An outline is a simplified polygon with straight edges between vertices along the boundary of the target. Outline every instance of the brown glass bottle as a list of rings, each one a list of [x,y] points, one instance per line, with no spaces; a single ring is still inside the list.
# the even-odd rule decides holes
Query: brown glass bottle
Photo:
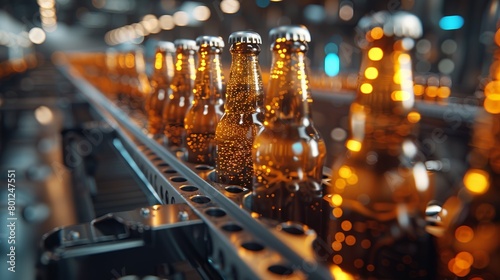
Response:
[[[263,130],[256,136],[253,147],[253,156],[255,175],[255,183],[253,187],[252,204],[252,210],[264,216],[281,221],[291,221],[304,223],[312,227],[316,227],[320,217],[322,194],[321,182],[323,177],[323,167],[326,151],[324,140],[314,126],[311,116],[311,108],[312,100],[309,88],[309,80],[306,62],[306,54],[310,40],[310,32],[303,26],[281,26],[271,30],[269,35],[271,43],[272,59],[268,90],[265,100],[265,120]]]
[[[350,108],[350,137],[346,144],[348,151],[346,156],[336,161],[333,167],[330,185],[326,189],[325,199],[331,205],[328,235],[322,238],[331,249],[327,260],[358,279],[434,279],[436,271],[435,251],[431,237],[425,230],[425,208],[430,198],[432,189],[425,165],[418,157],[418,149],[412,138],[415,123],[419,121],[420,115],[413,110],[414,101],[411,57],[408,51],[413,47],[414,39],[422,34],[419,18],[404,12],[389,13],[379,12],[359,20],[358,29],[364,32],[359,43],[363,50],[356,97]]]
[[[221,37],[211,36],[201,36],[196,39],[198,47],[198,66],[193,93],[194,93],[193,103],[187,112],[184,122],[185,132],[185,157],[188,162],[211,165],[215,165],[215,132],[217,124],[223,115],[222,106],[225,87],[221,61],[221,56],[224,45],[224,42]]]
[[[148,119],[148,126],[147,130],[150,135],[154,135],[161,134],[163,130],[162,118],[162,114],[166,99],[167,99],[167,95],[169,84],[173,76],[173,55],[175,52],[175,47],[173,43],[166,41],[161,41],[157,43],[153,64],[153,72],[151,78],[151,82],[153,89],[153,91],[146,102],[146,108]]]
[[[140,46],[134,46],[134,49],[128,54],[130,58],[128,58],[134,62],[130,63],[129,73],[130,93],[130,101],[129,106],[133,109],[135,109],[145,113],[145,109],[144,105],[147,98],[152,92],[152,88],[148,77],[146,73],[146,64],[144,56],[144,49]]]
[[[483,89],[484,97],[483,109],[479,111],[475,120],[471,146],[472,150],[468,158],[469,167],[464,176],[462,186],[456,195],[450,197],[443,206],[442,221],[445,232],[439,239],[441,269],[442,277],[450,279],[500,279],[500,147],[500,86],[500,29],[497,29],[495,37],[496,49],[493,56],[494,60],[490,67],[488,81]]]
[[[229,37],[230,50],[232,59],[226,93],[225,108],[224,114],[217,126],[215,138],[216,142],[216,158],[215,165],[216,181],[220,183],[240,185],[247,188],[251,188],[254,176],[252,154],[252,146],[255,137],[262,127],[264,116],[263,110],[264,94],[260,66],[258,60],[262,42],[259,34],[249,31],[233,32]]]
[[[184,132],[184,118],[192,100],[192,92],[196,75],[195,62],[195,57],[197,48],[195,40],[183,39],[178,39],[173,42],[176,48],[176,58],[174,75],[168,89],[167,96],[162,115],[162,122],[164,126],[164,134],[167,139],[167,147],[182,147],[182,141]]]

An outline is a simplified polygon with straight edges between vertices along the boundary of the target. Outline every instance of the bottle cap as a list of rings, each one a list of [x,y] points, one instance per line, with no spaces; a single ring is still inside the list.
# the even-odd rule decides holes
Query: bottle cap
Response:
[[[173,43],[169,41],[159,41],[157,44],[157,48],[170,53],[175,52],[175,47],[174,43]]]
[[[311,41],[311,37],[310,33],[306,27],[302,25],[286,25],[277,27],[271,29],[269,33],[269,37],[272,42],[276,41],[279,38],[284,38],[291,41],[309,42]]]
[[[384,35],[405,38],[411,38],[415,39],[422,36],[423,31],[421,22],[417,16],[407,12],[399,11],[392,14],[386,11],[381,11],[361,18],[358,24],[358,28],[365,33],[375,27],[380,27],[384,30]]]
[[[221,36],[200,36],[196,38],[196,42],[198,46],[200,46],[204,44],[209,45],[207,46],[221,47],[221,48],[225,46],[224,41]]]
[[[176,48],[180,48],[188,50],[197,50],[197,48],[196,41],[189,39],[178,39],[174,41],[174,44]]]
[[[229,44],[233,44],[238,42],[243,43],[247,43],[262,44],[262,40],[260,35],[258,33],[251,31],[237,31],[239,32],[235,32],[230,35],[228,40]]]

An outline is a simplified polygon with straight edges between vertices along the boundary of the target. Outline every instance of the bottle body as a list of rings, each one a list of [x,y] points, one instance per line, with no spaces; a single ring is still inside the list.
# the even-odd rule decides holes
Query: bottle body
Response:
[[[194,99],[192,104],[186,114],[184,122],[186,132],[185,139],[185,157],[188,162],[202,164],[215,165],[215,133],[216,127],[223,114],[221,110],[223,103],[224,88],[225,88],[220,55],[222,53],[223,41],[218,37],[202,36],[196,40],[202,42],[199,51],[199,60],[194,89]],[[208,44],[217,44],[212,46]]]
[[[153,66],[153,74],[151,80],[153,91],[146,102],[146,110],[148,118],[148,134],[155,135],[161,134],[163,130],[162,115],[163,109],[166,101],[169,84],[174,73],[168,69],[173,69],[173,56],[171,50],[168,50],[159,46],[156,50]]]
[[[347,272],[359,278],[396,279],[432,279],[436,272],[435,248],[432,238],[426,231],[421,206],[421,200],[416,190],[428,183],[427,172],[423,163],[412,164],[411,159],[401,161],[390,151],[382,149],[371,149],[348,155],[339,160],[333,168],[332,178],[325,199],[330,205],[330,220],[326,240],[333,250],[329,260]]]
[[[273,35],[281,30],[292,37],[303,34],[309,36],[309,32],[304,27],[284,26],[271,30],[273,60],[268,91],[265,102],[266,116],[263,129],[256,137],[253,148],[253,155],[255,174],[255,182],[252,194],[252,210],[263,216],[280,221],[289,221],[300,222],[316,229],[320,226],[322,194],[323,165],[326,153],[326,147],[323,139],[314,127],[311,116],[310,107],[312,100],[309,90],[309,85],[305,54],[307,50],[307,40],[283,40],[282,34]]]
[[[256,182],[253,187],[252,198],[252,210],[262,216],[281,221],[291,221],[303,223],[314,229],[321,227],[321,208],[323,189],[321,185],[321,180],[316,179],[317,174],[322,174],[323,161],[325,152],[325,145],[323,140],[314,139],[304,126],[289,125],[282,127],[282,130],[264,130],[256,136],[253,151]]]
[[[262,127],[262,122],[264,117],[262,108],[263,102],[263,89],[261,72],[257,57],[260,52],[260,44],[244,43],[237,42],[231,45],[232,60],[226,94],[225,112],[217,126],[215,138],[216,142],[216,159],[215,163],[216,177],[216,181],[222,183],[239,185],[247,188],[251,188],[254,176],[252,154],[252,146],[255,137]]]
[[[164,125],[164,130],[163,132],[167,139],[167,147],[182,147],[182,141],[185,132],[184,127],[184,118],[192,100],[192,93],[196,72],[194,64],[195,56],[195,48],[184,48],[180,46],[177,46],[176,55],[176,59],[174,75],[167,91],[167,95],[162,115],[162,122]]]
[[[131,78],[129,79],[130,85],[130,107],[145,113],[145,103],[148,96],[152,93],[152,89],[151,84],[148,77],[147,78],[145,60],[144,56],[143,49],[139,47],[136,47],[132,54],[131,58],[134,62],[129,65],[134,65],[130,68],[130,72]]]
[[[254,173],[252,155],[252,148],[255,137],[262,127],[261,123],[259,119],[258,113],[228,113],[226,112],[221,119],[216,128],[216,179],[218,183],[239,185],[250,189],[253,183]]]

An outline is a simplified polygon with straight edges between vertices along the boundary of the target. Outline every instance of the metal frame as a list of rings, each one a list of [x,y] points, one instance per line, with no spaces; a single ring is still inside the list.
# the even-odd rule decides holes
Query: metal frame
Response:
[[[316,233],[304,226],[290,223],[280,224],[276,222],[258,218],[244,208],[246,196],[250,191],[239,186],[233,186],[216,183],[211,180],[212,166],[194,165],[183,161],[176,150],[167,150],[158,140],[148,137],[141,127],[142,120],[128,115],[83,78],[76,75],[70,65],[60,65],[59,69],[80,91],[98,113],[116,132],[117,137],[113,144],[139,176],[146,186],[146,192],[161,204],[186,203],[201,219],[208,229],[207,251],[209,255],[209,261],[226,279],[275,279],[284,277],[298,279],[332,279],[327,267],[320,264],[315,258],[312,245],[316,237]]]

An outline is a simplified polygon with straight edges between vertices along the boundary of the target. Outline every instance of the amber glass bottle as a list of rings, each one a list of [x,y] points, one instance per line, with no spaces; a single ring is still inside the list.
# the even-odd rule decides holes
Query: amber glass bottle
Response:
[[[162,122],[164,126],[164,134],[167,139],[167,147],[182,147],[182,142],[184,131],[184,118],[192,100],[192,92],[196,75],[195,62],[195,57],[197,48],[195,40],[183,39],[178,39],[174,41],[176,49],[176,58],[174,75],[168,89],[167,96],[162,115]]]
[[[500,28],[495,36],[496,49],[493,56],[494,60],[490,68],[488,81],[484,88],[484,104],[475,121],[471,145],[472,149],[469,158],[469,167],[463,178],[463,185],[457,195],[449,198],[443,206],[444,210],[442,217],[443,225],[446,230],[444,235],[439,239],[442,278],[455,279],[500,279],[500,139]]]
[[[117,85],[118,79],[118,75],[117,70],[118,66],[117,63],[118,61],[117,56],[117,52],[115,48],[108,48],[105,53],[105,68],[103,74],[105,75],[104,80],[104,84],[102,89],[103,93],[107,95],[108,97],[113,99],[117,97],[118,83]]]
[[[431,185],[425,165],[418,157],[418,149],[412,138],[414,124],[419,121],[420,115],[413,110],[414,101],[411,57],[408,52],[414,45],[413,39],[421,35],[422,30],[419,18],[404,12],[389,13],[379,12],[360,20],[358,27],[363,33],[359,42],[363,52],[356,97],[350,108],[350,137],[346,144],[348,151],[346,156],[336,161],[332,169],[331,185],[327,187],[325,199],[331,204],[329,232],[325,239],[332,249],[328,259],[334,265],[358,278],[365,279],[434,279],[436,267],[435,252],[431,237],[425,230],[425,208],[431,196]]]
[[[270,74],[268,91],[265,100],[265,120],[263,129],[255,139],[253,147],[253,156],[255,175],[255,183],[253,187],[252,210],[266,217],[282,221],[292,221],[305,223],[310,226],[314,224],[312,220],[320,217],[322,193],[321,181],[323,176],[323,166],[326,153],[326,147],[323,139],[315,128],[311,116],[311,106],[312,100],[309,88],[309,81],[306,58],[306,54],[310,40],[310,34],[305,26],[281,26],[271,30],[269,34],[272,53],[272,64]]]
[[[215,165],[215,133],[216,127],[223,114],[222,108],[224,91],[225,88],[221,62],[221,56],[224,46],[224,42],[221,37],[211,36],[201,36],[196,39],[198,47],[198,66],[193,93],[195,94],[192,105],[188,110],[184,122],[185,132],[185,155],[188,162],[211,165]]]
[[[143,48],[139,46],[135,46],[130,55],[130,60],[134,61],[131,62],[129,72],[130,70],[130,77],[129,81],[131,86],[130,89],[130,104],[129,104],[132,109],[136,109],[145,113],[145,107],[144,107],[147,97],[152,93],[152,89],[151,84],[147,76],[146,71],[146,65]]]
[[[170,81],[172,80],[173,74],[173,55],[175,52],[175,45],[171,42],[165,41],[161,41],[157,43],[153,64],[153,72],[151,78],[151,82],[153,89],[153,91],[146,102],[146,108],[148,119],[148,133],[151,135],[161,134],[163,129],[162,118],[162,114],[166,99]]]
[[[263,109],[264,95],[260,65],[258,59],[262,42],[259,34],[249,31],[239,31],[231,34],[229,38],[230,49],[232,60],[226,94],[225,112],[217,126],[215,138],[216,142],[216,159],[215,163],[216,181],[222,183],[239,185],[244,187],[251,188],[254,176],[252,154],[252,147],[255,137],[262,127],[264,116]]]

